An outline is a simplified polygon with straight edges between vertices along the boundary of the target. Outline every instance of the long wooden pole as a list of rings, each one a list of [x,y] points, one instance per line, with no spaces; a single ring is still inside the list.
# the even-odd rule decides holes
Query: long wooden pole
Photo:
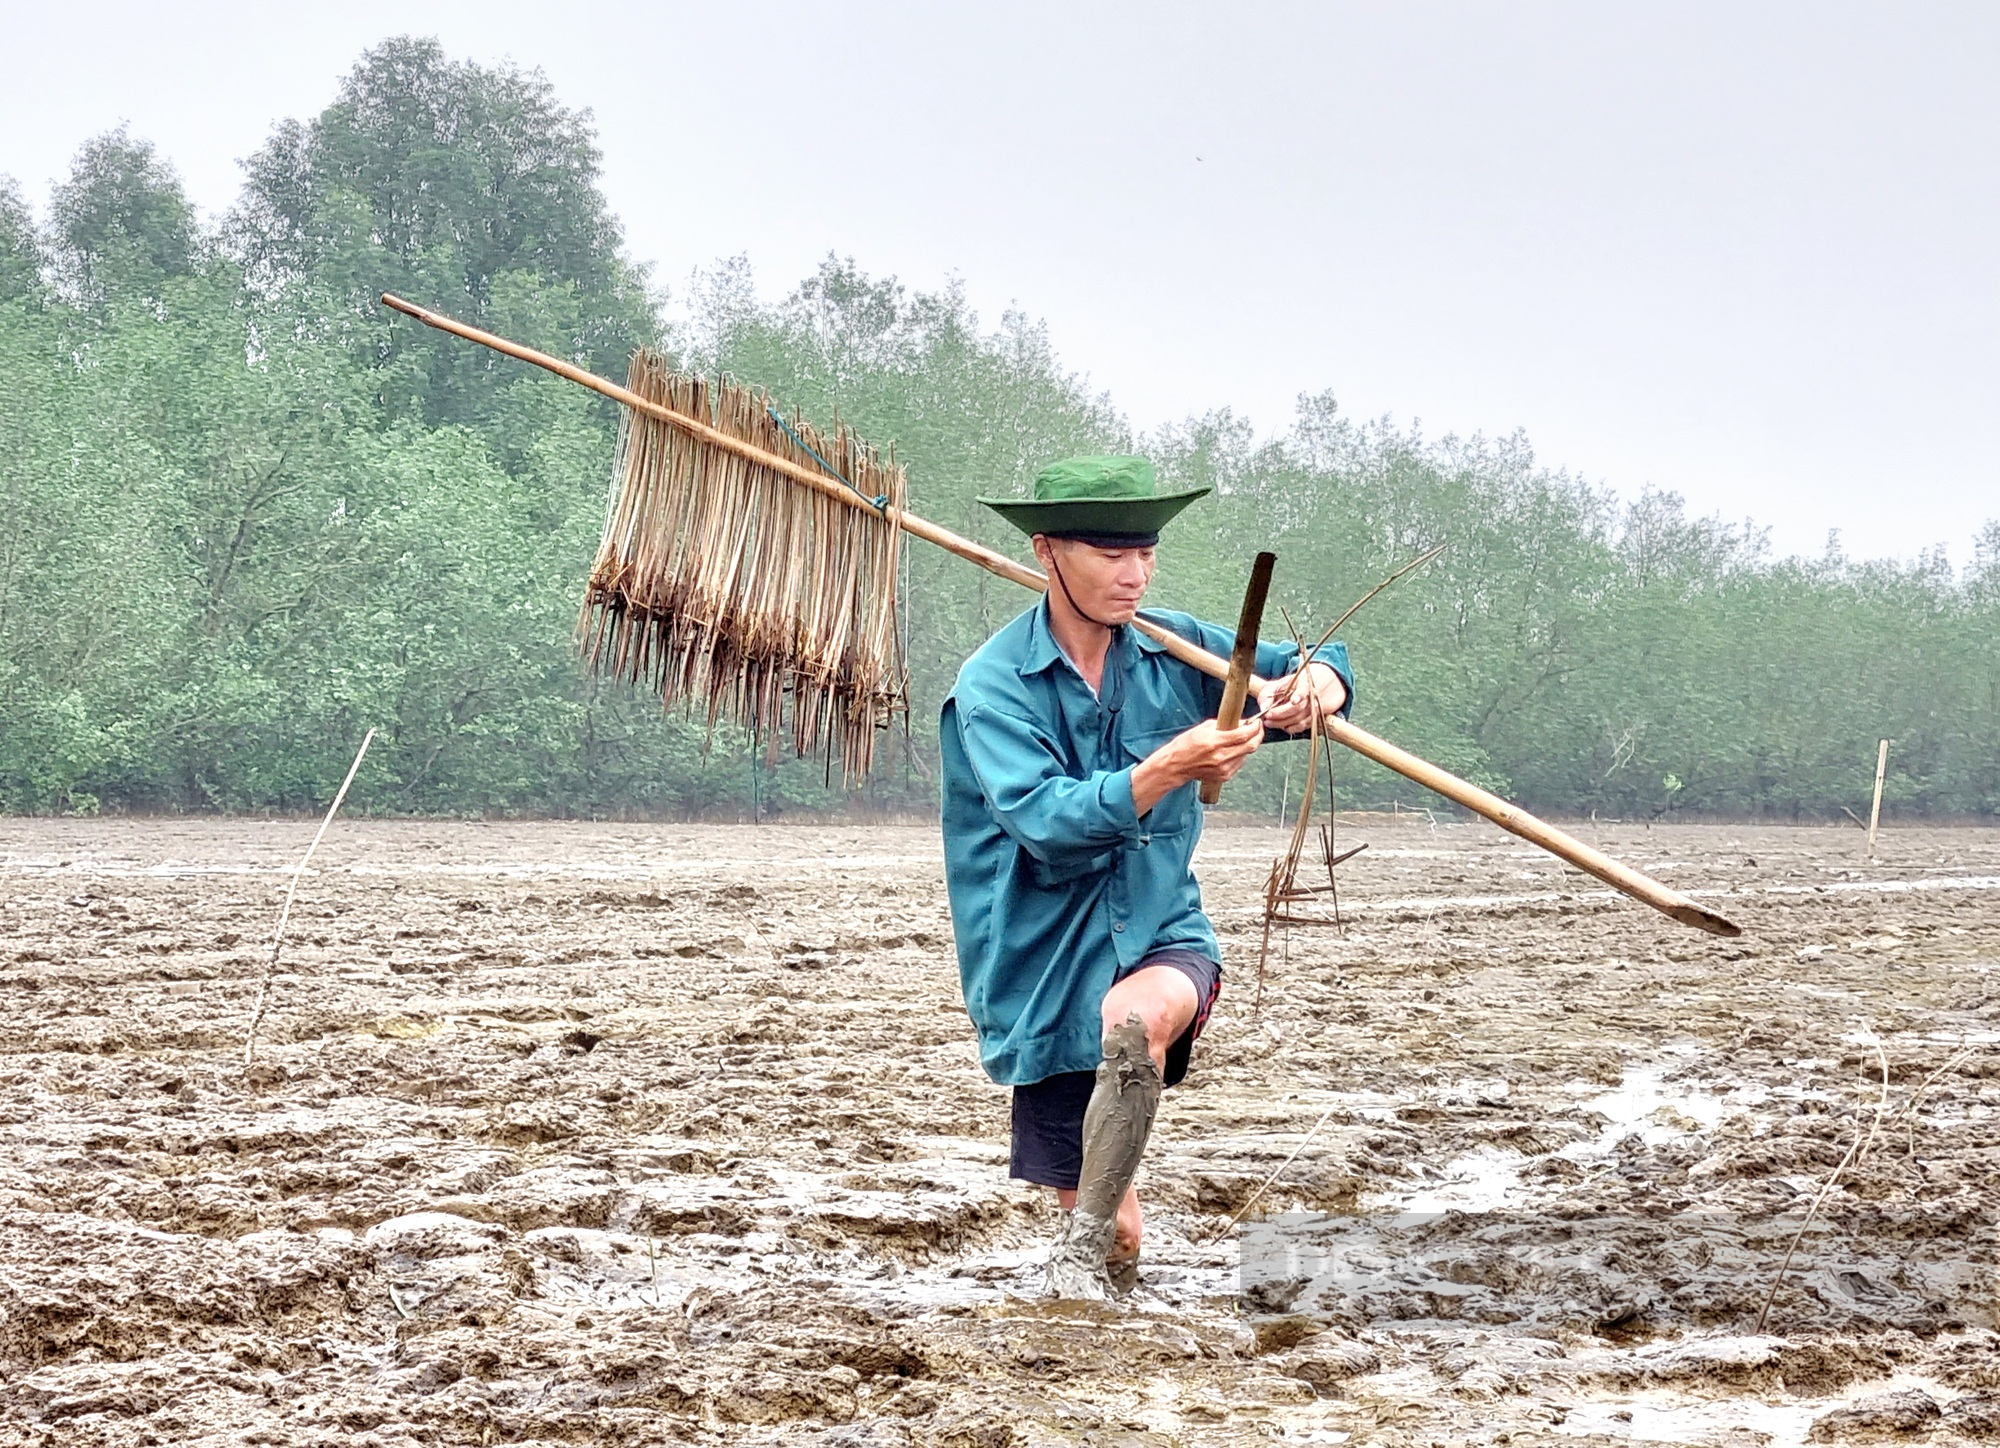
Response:
[[[1719,936],[1736,937],[1741,929],[1717,912],[1590,847],[1514,805],[1340,718],[1329,718],[1322,725],[1332,740],[1443,796],[1678,921]],[[637,412],[664,421],[709,444],[734,453],[853,506],[872,509],[874,503],[840,481],[726,434],[563,360],[481,330],[386,293],[382,303],[425,324],[543,368],[615,400]],[[1049,584],[1042,574],[1004,555],[900,509],[885,508],[885,516],[903,530],[1024,587],[1045,592]],[[1172,656],[1214,678],[1227,679],[1230,664],[1153,621],[1138,616],[1133,625],[1160,643]]]

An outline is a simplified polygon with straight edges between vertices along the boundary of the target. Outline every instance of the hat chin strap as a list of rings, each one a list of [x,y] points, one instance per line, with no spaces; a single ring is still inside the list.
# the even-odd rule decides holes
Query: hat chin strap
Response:
[[[1102,621],[1086,613],[1076,602],[1072,593],[1068,588],[1056,558],[1056,551],[1052,545],[1049,551],[1050,569],[1072,611],[1086,621],[1108,632],[1112,631],[1116,626]]]

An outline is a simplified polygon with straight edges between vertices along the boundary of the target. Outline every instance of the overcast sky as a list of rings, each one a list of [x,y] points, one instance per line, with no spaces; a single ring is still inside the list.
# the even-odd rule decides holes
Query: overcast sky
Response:
[[[2000,5],[1491,3],[682,5],[348,0],[338,7],[102,1],[87,8],[0,0],[11,63],[0,101],[0,165],[41,205],[82,140],[123,121],[162,148],[205,209],[231,203],[246,158],[280,118],[319,111],[362,49],[392,33],[436,34],[453,55],[543,68],[566,103],[595,111],[609,196],[636,255],[672,288],[714,258],[747,253],[767,294],[782,293],[830,250],[925,289],[958,275],[990,322],[1009,304],[1047,321],[1059,353],[1144,427],[1226,405],[1275,432],[1301,393],[1332,389],[1349,415],[1420,418],[1429,433],[1526,430],[1542,459],[1634,494],[1645,483],[1682,492],[1697,510],[1769,524],[1779,549],[1817,554],[1834,528],[1854,555],[1908,554],[1941,543],[1960,565],[2000,502]]]

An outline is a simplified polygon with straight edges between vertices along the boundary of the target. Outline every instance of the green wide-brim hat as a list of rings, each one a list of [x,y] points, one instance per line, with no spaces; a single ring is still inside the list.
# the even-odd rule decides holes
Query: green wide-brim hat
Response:
[[[1066,459],[1047,466],[1036,476],[1029,499],[978,498],[979,502],[995,511],[1026,534],[1073,535],[1134,540],[1155,538],[1165,524],[1193,501],[1212,491],[1206,487],[1163,493],[1157,490],[1154,467],[1149,459],[1133,456],[1091,456]]]

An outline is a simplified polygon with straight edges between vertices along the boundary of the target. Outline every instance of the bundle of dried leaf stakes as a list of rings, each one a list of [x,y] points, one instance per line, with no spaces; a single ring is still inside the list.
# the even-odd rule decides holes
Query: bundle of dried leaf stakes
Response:
[[[1261,1010],[1273,927],[1332,925],[1341,927],[1336,875],[1337,867],[1366,848],[1365,843],[1335,854],[1332,742],[1323,736],[1317,711],[1312,716],[1306,779],[1287,852],[1274,861],[1266,881],[1263,925],[1254,1013]],[[1289,612],[1285,612],[1286,624],[1300,650],[1300,659],[1310,659],[1365,605],[1406,576],[1440,556],[1448,545],[1441,543],[1402,566],[1371,589],[1334,621],[1314,647],[1308,650]],[[1309,836],[1319,839],[1327,883],[1299,885],[1298,877]],[[1325,818],[1315,824],[1322,761],[1325,769],[1327,802]],[[1324,896],[1332,914],[1311,914],[1303,908],[1317,903]],[[1288,960],[1289,932],[1280,930],[1281,946]],[[1295,679],[1305,678],[1303,666]]]
[[[775,766],[784,736],[800,758],[823,753],[830,785],[837,759],[846,785],[858,784],[871,767],[878,730],[906,710],[907,681],[898,622],[898,576],[907,476],[892,454],[879,455],[837,419],[825,434],[798,417],[788,424],[764,394],[738,383],[677,372],[662,355],[643,348],[632,359],[627,391],[647,412],[628,405],[622,417],[611,504],[578,628],[591,667],[655,688],[668,708],[680,707],[713,730],[720,718],[734,718],[753,744],[768,743],[767,768]],[[798,485],[786,467],[829,479],[839,496]]]

